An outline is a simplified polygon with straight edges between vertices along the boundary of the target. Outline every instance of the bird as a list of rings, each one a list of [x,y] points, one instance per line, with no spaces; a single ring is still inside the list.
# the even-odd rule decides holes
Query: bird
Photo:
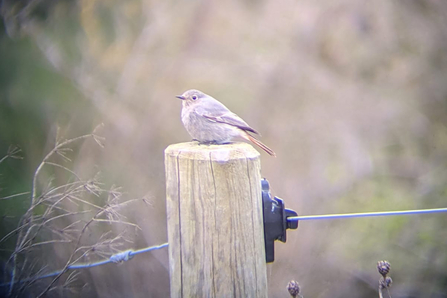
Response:
[[[204,144],[225,144],[229,143],[234,139],[241,138],[250,142],[256,145],[272,156],[276,156],[275,152],[251,134],[260,135],[257,131],[247,124],[244,120],[234,113],[229,110],[226,106],[211,96],[195,89],[191,89],[176,97],[182,100],[182,107],[181,118],[184,126],[193,139]]]

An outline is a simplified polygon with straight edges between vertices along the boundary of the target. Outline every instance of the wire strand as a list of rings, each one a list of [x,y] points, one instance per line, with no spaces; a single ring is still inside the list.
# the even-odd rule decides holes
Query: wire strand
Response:
[[[316,215],[300,216],[288,217],[287,220],[294,221],[312,220],[329,219],[352,218],[366,217],[383,216],[404,215],[408,215],[438,213],[447,212],[447,208],[437,208],[433,209],[426,209],[412,210],[396,211],[374,212],[356,213],[338,214]]]
[[[352,218],[383,216],[408,215],[427,214],[447,212],[447,208],[437,208],[433,209],[428,209],[410,210],[396,211],[374,212],[356,213],[336,214],[318,215],[296,216],[287,218],[288,221],[295,221],[314,220],[329,219]],[[128,250],[113,255],[108,259],[107,259],[93,263],[84,263],[69,265],[66,270],[81,269],[90,268],[110,263],[118,263],[130,260],[135,255],[167,247],[169,243],[165,243],[157,246],[153,246],[134,251],[135,250]],[[62,273],[62,269],[48,274],[29,278],[18,281],[20,283],[57,276]],[[10,283],[6,283],[0,284],[0,287],[8,286]]]
[[[168,246],[168,242],[163,244],[149,247],[134,251],[135,250],[129,250],[118,253],[113,255],[108,259],[92,263],[80,263],[67,266],[67,270],[60,270],[47,274],[39,276],[36,276],[21,280],[16,282],[22,283],[52,277],[57,276],[64,271],[79,269],[91,268],[109,263],[118,263],[129,260],[135,255],[163,248]],[[9,286],[10,282],[0,284],[0,287]]]

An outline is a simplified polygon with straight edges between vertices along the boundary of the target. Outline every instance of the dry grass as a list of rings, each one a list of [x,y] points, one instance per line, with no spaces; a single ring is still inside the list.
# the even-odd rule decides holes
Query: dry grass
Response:
[[[100,258],[109,257],[131,243],[127,236],[130,231],[140,228],[120,213],[127,206],[137,200],[124,200],[120,188],[113,185],[106,189],[100,179],[99,174],[89,179],[83,179],[76,173],[64,164],[69,161],[70,145],[92,138],[98,145],[102,147],[103,138],[96,134],[96,129],[93,133],[66,140],[57,140],[53,148],[44,158],[35,171],[33,178],[29,208],[21,218],[19,226],[1,239],[0,244],[12,237],[16,238],[16,246],[7,263],[10,283],[8,294],[12,297],[19,297],[27,293],[33,293],[33,297],[41,297],[56,292],[60,294],[67,292],[79,291],[83,286],[76,285],[77,273],[73,272],[61,281],[62,277],[71,265]],[[56,185],[51,181],[43,187],[38,182],[46,167],[56,167],[69,173],[69,180],[60,185]],[[49,280],[40,280],[39,277],[54,269],[55,264],[61,264],[61,260],[65,263],[57,276],[53,277]],[[55,250],[64,252],[65,257],[57,260],[40,254]],[[13,147],[0,162],[8,158],[18,158],[19,149]],[[112,232],[111,225],[121,227],[121,233]],[[92,240],[86,235],[94,232],[99,236]],[[13,199],[13,195],[2,199]]]

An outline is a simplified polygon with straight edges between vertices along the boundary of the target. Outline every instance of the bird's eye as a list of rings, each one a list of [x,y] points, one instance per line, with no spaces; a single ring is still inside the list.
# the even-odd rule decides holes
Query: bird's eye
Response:
[[[193,100],[197,100],[198,97],[195,95],[193,95],[192,98]]]

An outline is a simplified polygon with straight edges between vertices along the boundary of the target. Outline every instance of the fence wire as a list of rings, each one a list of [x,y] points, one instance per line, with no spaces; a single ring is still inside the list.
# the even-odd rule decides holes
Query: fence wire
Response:
[[[387,216],[409,215],[441,213],[447,212],[447,208],[436,208],[434,209],[427,209],[411,210],[395,211],[373,212],[356,213],[336,214],[318,215],[296,216],[287,218],[287,220],[292,221],[318,220],[327,219],[357,218],[364,217]],[[127,250],[113,255],[109,258],[101,261],[90,263],[82,263],[70,265],[64,271],[70,270],[90,268],[110,263],[119,263],[130,260],[135,255],[160,249],[167,247],[168,243],[149,247],[138,250]],[[39,276],[32,277],[18,281],[16,282],[21,283],[57,276],[64,272],[62,269],[48,274]],[[0,284],[0,287],[10,286],[11,282]]]
[[[96,262],[90,263],[82,263],[70,265],[64,271],[79,269],[83,269],[90,268],[110,263],[119,263],[130,260],[135,255],[147,252],[164,248],[168,246],[168,242],[163,244],[149,247],[138,250],[128,250],[112,255],[110,258]],[[57,276],[64,272],[63,270],[59,270],[48,274],[32,277],[25,279],[19,280],[14,283],[22,283]],[[8,286],[12,283],[9,282],[7,283],[0,284],[0,287]]]

